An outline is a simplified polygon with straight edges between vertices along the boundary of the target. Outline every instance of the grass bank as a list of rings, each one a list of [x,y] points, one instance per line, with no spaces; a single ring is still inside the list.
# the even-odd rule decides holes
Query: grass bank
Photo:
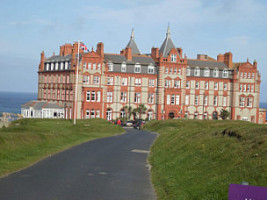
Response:
[[[76,126],[73,126],[73,122],[69,120],[29,119],[23,119],[11,123],[9,127],[0,129],[0,176],[25,167],[51,154],[68,148],[75,145],[98,138],[110,136],[123,132],[124,130],[120,127],[104,120],[99,119],[85,120],[78,120]]]
[[[228,192],[229,184],[239,184],[244,181],[256,186],[267,186],[267,126],[254,124],[248,122],[236,121],[209,121],[187,120],[168,120],[164,121],[154,121],[147,124],[144,128],[151,131],[156,131],[160,134],[153,146],[150,157],[150,162],[152,166],[152,180],[156,190],[159,200],[196,200],[200,199],[211,200],[228,199]]]

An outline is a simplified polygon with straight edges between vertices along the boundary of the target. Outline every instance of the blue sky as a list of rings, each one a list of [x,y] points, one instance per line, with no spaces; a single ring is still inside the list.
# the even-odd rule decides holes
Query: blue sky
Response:
[[[197,53],[204,53],[216,58],[219,53],[232,52],[234,62],[246,61],[248,57],[252,63],[255,58],[258,62],[258,68],[261,74],[262,81],[261,86],[261,102],[267,102],[267,14],[267,2],[263,0],[134,0],[86,0],[59,0],[55,1],[17,0],[0,0],[0,91],[37,92],[37,73],[41,50],[44,50],[47,57],[51,56],[54,52],[58,54],[60,45],[80,40],[84,42],[89,48],[96,46],[97,42],[104,42],[105,52],[114,53],[119,53],[121,49],[125,47],[129,39],[132,27],[135,31],[135,39],[141,53],[149,53],[152,46],[159,47],[164,40],[168,22],[170,23],[172,40],[177,47],[182,47],[188,58],[196,58]]]

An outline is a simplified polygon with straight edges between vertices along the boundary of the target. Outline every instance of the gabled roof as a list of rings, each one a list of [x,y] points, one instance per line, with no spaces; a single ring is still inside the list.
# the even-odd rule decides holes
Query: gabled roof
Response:
[[[169,53],[172,48],[175,48],[175,46],[170,37],[170,28],[168,25],[167,34],[166,32],[166,37],[159,50],[159,53],[162,54],[163,57],[167,57]]]
[[[121,63],[124,62],[128,64],[132,64],[139,63],[145,65],[152,64],[154,65],[155,63],[153,59],[149,56],[132,56],[132,61],[127,60],[125,56],[124,55],[112,54],[104,54],[104,60],[107,62],[117,63]]]
[[[132,49],[132,55],[140,55],[140,52],[135,42],[134,38],[135,38],[134,34],[134,30],[132,28],[132,32],[131,35],[130,40],[127,45],[126,48],[129,47]]]

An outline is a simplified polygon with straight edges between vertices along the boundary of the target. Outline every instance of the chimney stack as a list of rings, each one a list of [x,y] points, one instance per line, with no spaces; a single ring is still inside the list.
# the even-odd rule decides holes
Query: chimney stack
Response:
[[[159,48],[154,48],[154,46],[151,50],[151,56],[154,60],[155,59],[159,57]]]
[[[39,71],[44,71],[44,64],[45,58],[44,51],[42,51],[41,56],[41,58],[39,66]]]
[[[132,49],[128,47],[125,49],[125,55],[127,60],[131,61],[132,59]]]
[[[101,42],[100,41],[97,45],[97,48],[96,53],[102,57],[104,57],[104,44]]]

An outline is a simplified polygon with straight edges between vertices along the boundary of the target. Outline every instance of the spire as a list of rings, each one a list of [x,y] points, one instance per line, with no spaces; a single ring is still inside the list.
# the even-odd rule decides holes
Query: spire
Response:
[[[133,28],[131,34],[131,39],[134,40],[135,39],[134,30]]]
[[[169,51],[173,48],[175,48],[175,46],[172,41],[170,35],[170,26],[168,22],[168,25],[167,30],[166,37],[160,48],[159,53],[163,55],[163,57],[167,57],[169,53]]]
[[[130,40],[127,45],[126,47],[127,49],[127,47],[132,49],[132,55],[140,54],[140,52],[135,42],[135,38],[134,29],[132,29],[131,36],[130,35]]]

